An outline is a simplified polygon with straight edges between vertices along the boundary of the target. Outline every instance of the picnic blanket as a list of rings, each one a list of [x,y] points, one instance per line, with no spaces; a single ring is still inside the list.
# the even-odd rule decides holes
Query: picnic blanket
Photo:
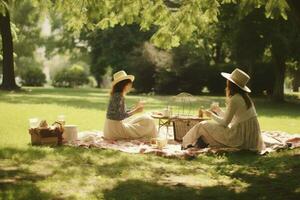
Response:
[[[153,144],[148,140],[105,140],[103,137],[103,132],[99,131],[84,131],[79,133],[79,137],[77,141],[65,144],[66,145],[76,147],[93,148],[106,149],[117,150],[123,152],[135,154],[149,154],[151,153],[160,156],[164,157],[177,158],[183,158],[187,159],[196,157],[198,154],[209,153],[216,153],[231,152],[240,151],[240,149],[232,148],[210,148],[210,147],[201,149],[195,148],[190,148],[186,150],[181,150],[181,143],[174,141],[172,137],[172,133],[168,135],[168,144],[164,148],[160,149],[154,144]],[[291,149],[295,148],[300,147],[300,134],[289,134],[284,132],[274,131],[263,131],[262,136],[266,146],[266,149],[262,152],[260,152],[260,155],[264,155],[268,153],[284,149]],[[166,133],[161,134],[165,135]]]

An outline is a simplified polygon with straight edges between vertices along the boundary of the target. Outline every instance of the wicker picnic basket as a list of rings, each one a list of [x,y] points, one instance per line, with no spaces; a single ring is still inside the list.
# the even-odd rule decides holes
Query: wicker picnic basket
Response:
[[[62,144],[63,136],[62,138],[63,132],[63,127],[61,123],[57,122],[56,122],[51,126],[53,127],[39,128],[41,127],[35,128],[31,128],[29,129],[29,133],[31,136],[31,144],[34,145],[60,145]]]
[[[178,117],[172,120],[173,122],[174,136],[174,140],[181,142],[182,140],[182,139],[191,128],[200,122],[204,120],[203,118],[193,117]]]

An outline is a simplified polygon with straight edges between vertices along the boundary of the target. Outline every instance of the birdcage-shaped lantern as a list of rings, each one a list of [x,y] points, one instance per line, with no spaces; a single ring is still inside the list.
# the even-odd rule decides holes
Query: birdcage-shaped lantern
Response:
[[[195,109],[194,107],[196,99],[193,95],[189,94],[191,93],[182,92],[177,95],[172,97],[171,101],[169,103],[168,108],[172,110],[172,115],[175,117],[187,117],[195,115]]]
[[[204,119],[198,117],[197,114],[198,108],[196,104],[197,98],[190,94],[185,92],[183,92],[173,97],[169,104],[169,108],[172,110],[172,114],[173,118],[172,119],[174,131],[174,139],[178,141],[182,141],[183,136],[194,126],[198,123]]]

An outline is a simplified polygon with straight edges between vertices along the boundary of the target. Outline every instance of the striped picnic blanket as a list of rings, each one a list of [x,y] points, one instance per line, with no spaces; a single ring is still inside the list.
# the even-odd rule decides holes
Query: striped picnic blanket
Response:
[[[161,149],[157,147],[157,145],[153,144],[148,140],[104,140],[102,131],[84,131],[79,133],[79,137],[77,141],[70,143],[64,144],[66,145],[76,147],[92,148],[107,149],[116,150],[128,153],[139,154],[154,154],[160,156],[174,158],[184,158],[186,159],[193,158],[199,154],[208,153],[232,152],[239,151],[239,149],[233,148],[210,148],[210,147],[202,149],[194,148],[190,148],[186,150],[181,150],[181,144],[177,142],[172,139],[172,133],[169,133],[168,138],[168,143],[165,147]],[[265,154],[283,149],[291,149],[300,147],[300,134],[289,134],[284,132],[274,131],[263,131],[262,134],[266,147],[264,151],[260,152],[260,155],[265,155]],[[161,132],[162,135],[166,135],[166,133]]]

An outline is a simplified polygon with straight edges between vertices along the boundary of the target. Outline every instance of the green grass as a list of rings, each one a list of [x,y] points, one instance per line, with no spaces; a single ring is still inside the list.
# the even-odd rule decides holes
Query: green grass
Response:
[[[108,97],[108,91],[93,89],[62,89],[26,88],[31,91],[16,93],[0,92],[0,199],[299,199],[300,193],[300,150],[296,149],[272,154],[265,156],[258,156],[249,152],[244,152],[216,155],[201,155],[192,161],[161,158],[153,155],[135,155],[106,150],[93,149],[36,147],[29,146],[30,138],[27,132],[29,117],[37,117],[53,121],[61,114],[66,115],[67,124],[78,124],[81,130],[102,129]],[[267,130],[279,130],[294,133],[300,133],[300,105],[296,103],[275,104],[263,99],[255,99],[257,109],[262,129]],[[147,111],[162,109],[172,100],[168,96],[142,96],[128,95],[128,105],[132,105],[141,98],[146,99],[148,103]],[[196,110],[201,105],[207,107],[211,101],[219,101],[224,107],[223,97],[198,96],[192,107]]]

